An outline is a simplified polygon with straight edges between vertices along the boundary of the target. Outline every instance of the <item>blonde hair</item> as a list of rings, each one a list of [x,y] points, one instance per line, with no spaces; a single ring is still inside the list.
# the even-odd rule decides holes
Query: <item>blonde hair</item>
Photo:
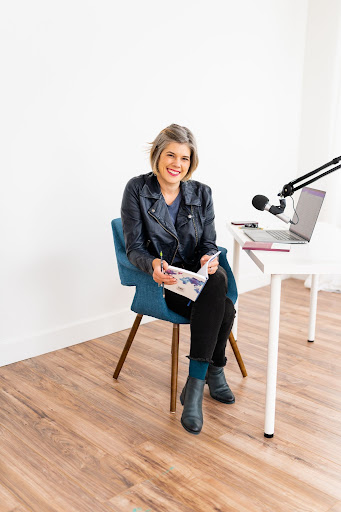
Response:
[[[186,144],[189,148],[191,152],[190,163],[189,169],[186,175],[183,179],[183,181],[188,181],[198,166],[199,161],[198,156],[196,141],[192,133],[188,128],[175,124],[171,124],[171,125],[162,130],[151,144],[150,155],[150,161],[152,169],[155,175],[159,173],[158,166],[161,153],[170,143],[175,142],[182,144]]]

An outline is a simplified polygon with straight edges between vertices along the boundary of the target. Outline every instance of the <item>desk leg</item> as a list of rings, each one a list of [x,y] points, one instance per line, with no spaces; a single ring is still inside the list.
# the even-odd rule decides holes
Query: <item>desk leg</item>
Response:
[[[238,291],[239,275],[239,271],[240,251],[240,247],[239,243],[235,240],[234,239],[233,261],[233,271]],[[238,318],[238,298],[234,306],[236,313],[232,331],[234,336],[235,340],[237,340]]]
[[[318,275],[314,274],[312,276],[310,296],[310,306],[309,327],[308,342],[314,342],[315,336],[316,316],[317,308],[318,286]]]
[[[268,354],[267,367],[266,401],[265,412],[265,421],[264,436],[268,438],[273,437],[274,431],[275,414],[276,392],[277,370],[278,348],[279,327],[280,313],[281,281],[281,275],[271,275],[271,294],[270,301],[269,324]]]

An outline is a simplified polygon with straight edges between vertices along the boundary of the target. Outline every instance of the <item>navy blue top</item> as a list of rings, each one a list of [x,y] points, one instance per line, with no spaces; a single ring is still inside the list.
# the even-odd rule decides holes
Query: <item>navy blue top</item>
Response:
[[[179,193],[171,205],[167,205],[169,213],[172,219],[172,220],[175,227],[176,219],[181,201],[181,192],[179,192]]]

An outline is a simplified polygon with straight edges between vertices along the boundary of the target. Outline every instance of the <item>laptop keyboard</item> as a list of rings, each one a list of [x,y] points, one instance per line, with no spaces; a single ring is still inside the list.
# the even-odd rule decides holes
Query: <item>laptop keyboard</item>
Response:
[[[272,236],[278,240],[296,240],[301,241],[302,239],[294,234],[288,231],[278,230],[267,230],[267,233],[271,234]]]

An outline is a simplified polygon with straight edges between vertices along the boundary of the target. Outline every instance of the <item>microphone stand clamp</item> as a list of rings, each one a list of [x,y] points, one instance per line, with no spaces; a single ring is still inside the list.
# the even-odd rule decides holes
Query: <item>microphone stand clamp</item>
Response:
[[[269,210],[269,212],[275,215],[277,215],[283,213],[285,209],[286,205],[286,199],[282,198],[280,200],[280,206],[276,206],[272,205]]]

